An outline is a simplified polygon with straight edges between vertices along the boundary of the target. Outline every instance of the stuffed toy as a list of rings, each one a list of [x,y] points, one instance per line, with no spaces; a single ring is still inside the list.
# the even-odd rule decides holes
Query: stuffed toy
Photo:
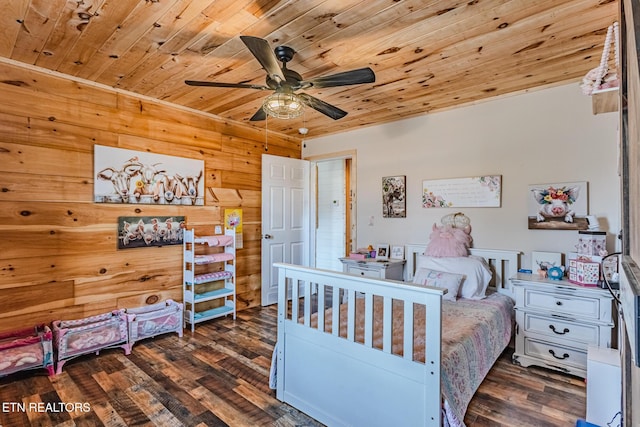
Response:
[[[464,229],[456,228],[446,224],[438,226],[434,223],[428,244],[425,250],[424,255],[436,257],[465,257],[469,255],[469,248],[471,244],[471,237]]]

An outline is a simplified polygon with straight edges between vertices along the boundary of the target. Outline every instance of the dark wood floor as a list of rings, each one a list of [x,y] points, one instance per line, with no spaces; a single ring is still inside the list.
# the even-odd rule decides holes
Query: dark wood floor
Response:
[[[275,398],[275,392],[268,388],[268,373],[276,332],[276,311],[274,307],[257,308],[241,311],[236,321],[225,318],[199,324],[194,334],[187,331],[182,339],[175,334],[161,336],[135,344],[129,357],[120,349],[105,350],[98,355],[85,356],[68,362],[60,375],[48,377],[44,370],[20,373],[0,379],[0,427],[41,426],[172,426],[319,426],[317,422]],[[582,380],[537,368],[522,368],[511,364],[508,349],[490,372],[470,404],[465,420],[468,427],[491,426],[575,426],[577,419],[585,416],[585,385]]]

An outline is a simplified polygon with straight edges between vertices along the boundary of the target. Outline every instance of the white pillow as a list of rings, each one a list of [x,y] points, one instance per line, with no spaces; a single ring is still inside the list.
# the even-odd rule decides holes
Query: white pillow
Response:
[[[417,257],[416,273],[421,268],[425,268],[449,273],[462,274],[464,278],[459,290],[458,296],[462,298],[473,299],[483,299],[486,295],[486,290],[492,278],[492,272],[485,260],[481,257],[471,255],[467,257],[431,257],[422,255]]]
[[[419,268],[414,275],[413,283],[416,284],[436,287],[441,288],[445,288],[449,291],[445,294],[444,293],[443,299],[454,301],[457,301],[460,285],[464,278],[464,276],[460,274],[451,273],[423,268]]]

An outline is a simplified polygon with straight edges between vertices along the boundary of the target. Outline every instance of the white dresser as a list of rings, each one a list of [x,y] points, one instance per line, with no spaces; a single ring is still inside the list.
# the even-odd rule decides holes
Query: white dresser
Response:
[[[585,378],[587,369],[587,350],[590,345],[606,348],[611,347],[612,329],[614,325],[612,319],[612,295],[605,289],[575,285],[566,280],[554,280],[541,278],[537,275],[519,273],[510,279],[514,289],[516,301],[516,347],[513,357],[513,362],[523,366],[537,365]]]
[[[393,259],[382,261],[378,261],[374,258],[363,260],[359,260],[348,258],[339,258],[343,265],[343,272],[368,277],[373,277],[383,279],[388,279],[402,281],[405,261],[403,260]]]

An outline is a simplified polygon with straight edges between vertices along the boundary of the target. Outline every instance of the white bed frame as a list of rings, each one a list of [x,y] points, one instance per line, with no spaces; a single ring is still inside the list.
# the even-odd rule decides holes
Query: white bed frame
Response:
[[[275,263],[278,270],[278,333],[276,349],[276,395],[278,399],[289,404],[325,424],[333,426],[379,426],[400,425],[441,427],[440,359],[441,355],[441,309],[443,289],[418,286],[405,282],[376,279],[280,263]],[[473,249],[474,254],[486,257],[496,271],[496,288],[502,292],[510,293],[509,278],[516,273],[519,266],[519,252],[511,251]],[[318,325],[324,325],[325,308],[333,307],[332,324],[339,325],[338,306],[343,300],[341,293],[346,294],[348,330],[346,338],[340,337],[335,326],[332,333],[324,333],[324,327],[316,328],[311,326],[311,294],[325,295],[325,287],[332,287],[332,300],[326,304],[323,298],[318,298]],[[413,361],[413,303],[424,304],[426,321],[425,363]],[[404,324],[403,357],[391,353],[391,317],[392,299],[404,300]],[[373,295],[383,296],[383,350],[372,347],[372,305]],[[356,297],[365,299],[364,343],[355,342],[355,305]],[[408,245],[405,252],[408,256],[407,269],[411,278],[415,268],[415,255],[424,251],[424,245]],[[302,309],[289,301],[298,301],[304,297]]]

